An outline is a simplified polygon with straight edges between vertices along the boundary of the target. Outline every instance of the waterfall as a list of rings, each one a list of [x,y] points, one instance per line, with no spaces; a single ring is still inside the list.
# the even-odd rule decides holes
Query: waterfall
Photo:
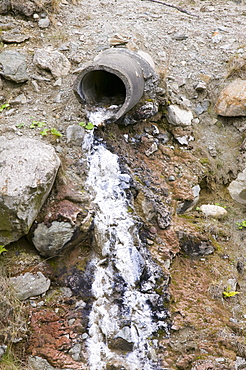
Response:
[[[144,249],[138,236],[137,223],[129,211],[129,206],[125,191],[130,185],[130,176],[125,173],[121,173],[117,155],[110,152],[102,142],[93,142],[93,133],[89,132],[85,141],[84,148],[89,153],[87,157],[89,168],[89,172],[86,185],[88,190],[92,195],[95,212],[94,223],[95,245],[95,254],[91,262],[94,266],[94,280],[92,286],[92,295],[94,299],[90,312],[87,345],[90,370],[118,369],[133,370],[158,370],[158,361],[155,350],[158,344],[153,335],[159,328],[166,329],[166,313],[162,307],[158,313],[158,320],[153,319],[153,306],[160,298],[154,290],[155,279],[154,275],[158,269],[156,265],[146,257],[148,253]],[[143,282],[144,271],[148,278]],[[91,145],[91,151],[88,150]]]

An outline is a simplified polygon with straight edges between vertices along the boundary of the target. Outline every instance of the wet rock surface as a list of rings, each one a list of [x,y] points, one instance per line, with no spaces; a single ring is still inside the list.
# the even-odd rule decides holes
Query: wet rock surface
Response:
[[[98,238],[94,226],[96,206],[91,204],[91,193],[85,186],[88,171],[85,135],[88,131],[82,123],[87,121],[85,107],[79,104],[72,92],[72,86],[77,75],[100,51],[112,46],[123,46],[133,51],[141,49],[152,55],[160,79],[158,93],[147,101],[144,97],[126,119],[127,125],[110,124],[95,130],[95,134],[114,153],[118,155],[122,174],[122,187],[129,202],[127,212],[136,220],[140,238],[145,249],[141,249],[142,258],[147,262],[150,254],[161,270],[158,274],[147,264],[139,281],[139,291],[149,297],[148,304],[155,322],[163,322],[163,326],[157,333],[147,356],[161,369],[238,369],[244,366],[245,350],[244,338],[245,326],[245,215],[244,194],[242,175],[245,170],[245,129],[244,101],[236,88],[221,97],[221,91],[231,84],[239,86],[238,81],[245,81],[245,4],[231,1],[186,3],[181,6],[191,10],[198,18],[158,4],[134,0],[130,5],[124,1],[104,2],[95,0],[89,3],[68,1],[29,1],[1,1],[0,12],[4,15],[1,27],[4,48],[0,54],[9,57],[1,62],[0,100],[0,133],[7,139],[24,141],[31,138],[53,146],[62,165],[50,194],[42,208],[34,218],[28,236],[8,245],[12,239],[0,241],[8,251],[1,252],[0,263],[6,266],[8,275],[14,278],[18,275],[42,273],[52,283],[45,295],[26,298],[24,304],[29,320],[29,332],[25,335],[14,336],[16,343],[11,345],[25,364],[40,369],[89,369],[87,348],[88,332],[88,320],[95,297],[92,287],[97,266],[89,264],[98,252]],[[134,348],[128,322],[123,323],[110,339],[111,351],[132,353]],[[216,218],[200,211],[207,204],[227,210],[227,217]],[[119,276],[115,281],[117,307],[122,307],[122,296],[125,292],[125,283]],[[107,362],[107,369],[127,369],[126,363],[116,357]],[[40,230],[38,244],[46,248],[42,257],[32,243]],[[106,270],[109,259],[105,257],[99,260],[99,267]],[[218,100],[228,107],[219,112]],[[21,144],[17,144],[16,152],[20,152]],[[200,189],[198,193],[193,191],[197,185]],[[0,325],[1,341],[4,336]],[[0,359],[4,366],[4,353]],[[47,253],[51,245],[55,249]],[[54,237],[58,230],[59,238]]]

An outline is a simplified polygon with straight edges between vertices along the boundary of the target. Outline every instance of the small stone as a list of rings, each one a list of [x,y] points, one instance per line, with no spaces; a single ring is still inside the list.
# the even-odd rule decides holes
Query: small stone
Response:
[[[172,36],[172,40],[173,39],[177,41],[182,41],[188,39],[188,36],[181,34],[176,34]]]
[[[153,143],[150,148],[145,151],[145,155],[148,156],[152,155],[152,154],[158,150],[158,146],[156,142],[153,142]]]
[[[25,104],[27,103],[27,99],[25,95],[23,94],[18,95],[17,97],[10,101],[11,106],[12,105],[16,105]]]
[[[181,108],[177,105],[171,105],[168,107],[167,118],[167,119],[170,124],[183,126],[187,126],[191,125],[191,122],[193,118],[193,115],[191,111],[190,110],[186,110]]]
[[[66,131],[67,142],[68,144],[72,144],[77,146],[81,146],[85,135],[85,129],[82,127],[76,124],[68,126],[68,127]]]
[[[110,46],[123,45],[127,44],[129,42],[129,38],[123,35],[119,34],[116,34],[112,37],[108,39]]]
[[[81,348],[81,344],[79,343],[75,344],[69,351],[69,353],[73,359],[73,360],[78,361],[80,360]]]
[[[18,275],[20,276],[10,278],[10,281],[16,293],[17,298],[20,300],[24,300],[30,297],[40,295],[46,292],[49,288],[51,283],[49,279],[44,276],[42,272],[39,271],[35,274],[34,274],[27,272],[23,275]]]
[[[25,41],[30,39],[30,36],[28,35],[15,34],[9,33],[3,33],[1,36],[2,41],[5,43],[21,43]]]
[[[228,85],[220,92],[216,105],[216,111],[218,115],[225,116],[246,116],[246,80],[236,79]]]
[[[169,175],[168,181],[172,182],[176,180],[175,176],[171,175],[170,177]]]
[[[196,107],[195,108],[195,113],[198,115],[200,115],[208,110],[210,103],[209,101],[203,101],[205,102],[198,103]]]
[[[185,135],[181,137],[175,137],[178,142],[182,145],[184,145],[188,146],[190,141],[193,141],[194,139],[195,138],[189,135]]]
[[[44,17],[46,18],[41,18],[38,23],[38,26],[41,28],[48,28],[50,25],[50,21],[48,17]]]
[[[199,81],[195,87],[195,90],[199,92],[202,92],[206,90],[207,86],[206,82],[202,81]]]
[[[218,219],[223,218],[228,215],[226,209],[220,206],[208,204],[206,205],[202,205],[200,208],[200,209],[205,216],[208,217],[216,218]]]

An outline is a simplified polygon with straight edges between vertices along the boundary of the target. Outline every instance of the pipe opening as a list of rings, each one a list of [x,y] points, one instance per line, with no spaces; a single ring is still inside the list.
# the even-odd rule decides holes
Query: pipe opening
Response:
[[[83,78],[81,83],[81,87],[83,95],[86,101],[90,104],[94,104],[106,106],[107,105],[121,105],[125,102],[126,96],[126,89],[125,85],[121,79],[116,75],[112,73],[108,72],[104,70],[95,70],[87,73]]]

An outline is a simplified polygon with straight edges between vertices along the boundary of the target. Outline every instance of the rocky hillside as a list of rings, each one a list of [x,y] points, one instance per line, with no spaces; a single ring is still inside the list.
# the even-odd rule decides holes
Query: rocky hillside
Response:
[[[99,370],[89,350],[93,336],[92,313],[101,317],[102,324],[98,342],[105,352],[102,356],[101,369],[189,369],[194,370],[223,369],[242,369],[246,367],[246,288],[245,277],[246,217],[245,213],[246,195],[246,120],[246,1],[213,1],[201,0],[178,2],[173,8],[156,1],[124,0],[107,1],[39,0],[17,1],[1,0],[0,5],[1,20],[0,67],[0,306],[0,369],[68,370],[77,369]],[[151,55],[158,80],[121,120],[98,126],[89,120],[86,106],[77,100],[73,90],[74,81],[99,53],[110,48],[123,48],[135,53],[142,51]],[[98,210],[104,211],[100,196],[109,179],[118,181],[121,188],[106,190],[115,204],[110,213],[117,210],[119,198],[126,207],[123,218],[100,230]],[[88,142],[94,130],[94,152],[102,143],[108,156],[92,182],[92,159]],[[141,365],[128,364],[137,346],[133,333],[133,323],[146,337]],[[118,237],[126,250],[128,244],[134,255],[126,267],[120,268],[119,252],[105,252],[106,246],[110,249]],[[106,316],[116,301],[121,310],[119,321],[112,337],[107,337]],[[157,329],[150,334],[138,325],[149,310]],[[128,285],[124,272],[133,270],[132,260],[138,264],[138,274],[134,283]],[[127,285],[139,306],[125,305]],[[113,294],[106,283],[113,269],[113,289]],[[123,226],[125,219],[130,225],[126,232]],[[104,273],[102,281],[98,276],[98,269]],[[99,297],[107,303],[102,309]],[[119,226],[124,238],[115,231]],[[95,280],[100,294],[95,293]]]

